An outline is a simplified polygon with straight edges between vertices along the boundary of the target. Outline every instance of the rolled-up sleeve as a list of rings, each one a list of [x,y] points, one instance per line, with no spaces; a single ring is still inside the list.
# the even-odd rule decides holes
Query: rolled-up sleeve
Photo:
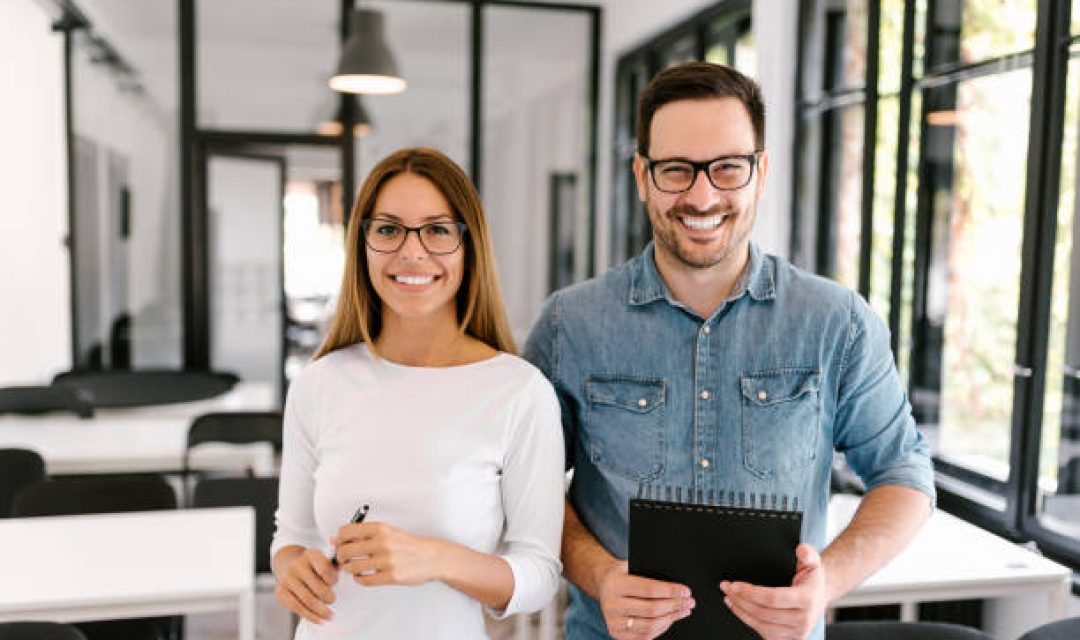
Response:
[[[493,616],[500,618],[515,614],[540,610],[551,601],[558,587],[562,568],[559,559],[563,520],[564,485],[565,481],[563,437],[559,417],[559,405],[551,386],[538,371],[517,404],[509,435],[503,469],[502,499],[506,522],[504,538],[504,552],[499,555],[510,565],[514,580],[513,595],[504,611],[490,611]]]
[[[838,383],[834,444],[869,489],[883,485],[899,485],[916,489],[935,499],[934,476],[929,444],[926,439],[916,428],[910,405],[898,375],[889,345],[888,330],[882,321],[859,296],[852,294],[851,322],[844,347]]]

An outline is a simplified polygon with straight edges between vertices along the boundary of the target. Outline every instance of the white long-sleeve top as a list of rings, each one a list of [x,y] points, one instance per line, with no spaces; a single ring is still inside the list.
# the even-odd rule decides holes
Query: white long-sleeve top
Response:
[[[402,366],[373,356],[363,343],[333,352],[307,366],[290,385],[284,416],[284,444],[279,502],[271,554],[290,544],[314,548],[331,555],[329,540],[363,503],[371,506],[366,522],[384,522],[414,534],[439,537],[485,553],[497,552],[510,565],[514,580],[514,593],[503,615],[540,610],[554,595],[561,571],[559,553],[563,511],[564,453],[557,398],[545,377],[525,360],[505,353],[472,364],[439,368]],[[342,571],[335,588],[334,618],[317,626],[301,620],[295,638],[455,639],[486,638],[480,603],[438,581],[415,586],[360,586]]]

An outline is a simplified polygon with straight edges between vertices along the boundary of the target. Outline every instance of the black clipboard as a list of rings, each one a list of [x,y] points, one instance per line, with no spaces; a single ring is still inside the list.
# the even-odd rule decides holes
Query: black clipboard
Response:
[[[683,584],[691,589],[696,605],[690,616],[675,622],[661,638],[668,640],[758,640],[760,636],[736,617],[724,603],[724,595],[718,586],[722,580],[741,581],[763,586],[789,586],[797,569],[795,551],[800,541],[802,514],[794,505],[793,510],[678,502],[637,498],[629,501],[629,572],[634,575]]]

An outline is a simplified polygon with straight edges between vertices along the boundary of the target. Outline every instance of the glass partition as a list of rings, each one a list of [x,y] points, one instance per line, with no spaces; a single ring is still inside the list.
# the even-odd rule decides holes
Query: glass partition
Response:
[[[538,315],[543,302],[551,290],[585,278],[589,248],[589,152],[590,20],[588,14],[519,7],[487,6],[484,10],[483,161],[481,184],[512,328],[520,344]]]
[[[95,29],[92,38],[84,31],[77,32],[72,62],[73,119],[75,140],[75,226],[72,231],[76,260],[73,286],[76,323],[75,368],[133,368],[178,367],[182,365],[181,268],[176,93],[176,3],[101,0],[84,8]],[[130,16],[138,8],[139,20]]]

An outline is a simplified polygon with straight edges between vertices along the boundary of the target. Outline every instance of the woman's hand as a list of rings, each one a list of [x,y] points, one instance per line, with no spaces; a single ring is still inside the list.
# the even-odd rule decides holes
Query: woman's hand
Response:
[[[358,584],[369,586],[378,585],[417,585],[436,580],[444,579],[442,568],[442,552],[448,544],[439,539],[415,535],[383,523],[345,524],[331,541],[336,548],[336,556],[343,571],[350,574]]]
[[[328,606],[336,599],[331,587],[337,583],[339,573],[328,558],[316,549],[293,546],[280,550],[275,559],[275,574],[277,581],[275,595],[279,602],[298,615],[315,624],[320,624],[334,615]]]

